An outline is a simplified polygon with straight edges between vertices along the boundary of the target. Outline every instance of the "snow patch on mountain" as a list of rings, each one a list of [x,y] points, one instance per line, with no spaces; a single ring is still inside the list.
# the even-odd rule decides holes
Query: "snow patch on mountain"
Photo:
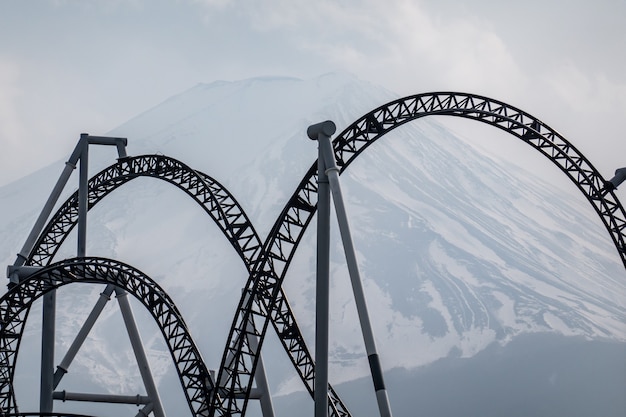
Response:
[[[384,368],[414,368],[448,356],[471,357],[494,342],[505,344],[522,333],[549,332],[626,341],[626,275],[613,245],[595,212],[574,187],[556,188],[528,171],[492,158],[450,132],[439,121],[424,118],[394,130],[367,149],[341,177],[374,329]],[[391,93],[346,74],[329,74],[312,79],[264,78],[196,85],[110,132],[112,136],[129,137],[128,154],[159,153],[174,157],[222,182],[248,213],[261,237],[265,237],[286,201],[317,157],[317,145],[305,136],[307,125],[329,119],[335,121],[339,131],[365,113],[397,97]],[[114,258],[135,266],[159,282],[179,306],[210,368],[218,366],[228,331],[247,274],[241,262],[210,218],[179,190],[155,179],[136,179],[110,195],[89,213],[88,254]],[[339,234],[333,222],[331,302],[331,380],[337,384],[369,373]],[[94,333],[94,341],[83,350],[72,369],[94,374],[112,391],[138,389],[129,351],[118,343],[124,332],[113,312],[105,314]],[[0,189],[2,254],[5,264],[11,264],[50,188],[51,169]],[[314,341],[315,221],[311,222],[283,284],[310,349]],[[98,294],[98,289],[84,289],[76,301],[59,304],[59,347],[68,345]],[[269,335],[264,355],[274,391],[283,394],[302,388],[274,338]],[[173,371],[158,331],[147,315],[138,313],[144,340],[157,380],[168,385]],[[112,151],[99,151],[89,160],[92,173],[114,162]],[[74,256],[74,237],[66,242],[58,258]],[[38,185],[45,176],[46,187]]]

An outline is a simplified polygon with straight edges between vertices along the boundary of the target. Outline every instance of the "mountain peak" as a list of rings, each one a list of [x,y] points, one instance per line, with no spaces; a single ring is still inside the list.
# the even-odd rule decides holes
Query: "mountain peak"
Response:
[[[424,118],[396,129],[366,149],[341,177],[371,315],[384,366],[411,368],[451,356],[471,357],[494,342],[504,344],[525,333],[550,332],[599,339],[626,340],[626,282],[623,268],[608,235],[582,195],[578,199],[479,152],[432,119]],[[328,119],[336,122],[339,131],[366,113],[398,97],[389,92],[346,73],[329,73],[307,80],[285,77],[264,77],[199,84],[167,100],[111,131],[111,135],[128,137],[128,154],[161,153],[175,158],[223,183],[247,212],[262,240],[266,237],[274,221],[317,156],[317,145],[305,137],[308,125]],[[203,355],[213,368],[219,363],[230,320],[248,273],[211,221],[185,194],[165,183],[139,179],[115,191],[90,212],[88,254],[113,258],[129,263],[156,279],[181,307],[194,337],[202,343]],[[331,348],[334,382],[362,376],[366,368],[359,329],[339,237],[333,227],[332,255]],[[284,286],[309,346],[314,336],[315,233],[312,226],[300,243]],[[6,216],[10,221],[0,225],[5,264],[11,263],[30,226],[16,216]],[[0,194],[0,206],[19,214],[38,209],[24,206],[30,189],[11,188],[11,193]],[[97,331],[103,346],[87,353],[82,365],[86,374],[107,347],[115,350],[117,345],[105,327]],[[279,347],[265,342],[265,364],[278,369],[283,382],[289,377],[280,365],[285,358]],[[59,317],[75,318],[76,310],[90,310],[86,297],[71,306],[60,303]],[[159,337],[149,337],[148,350],[164,353]],[[106,384],[115,384],[118,374],[101,374]],[[58,256],[73,256],[73,248],[65,246]],[[115,160],[98,161],[106,166]]]

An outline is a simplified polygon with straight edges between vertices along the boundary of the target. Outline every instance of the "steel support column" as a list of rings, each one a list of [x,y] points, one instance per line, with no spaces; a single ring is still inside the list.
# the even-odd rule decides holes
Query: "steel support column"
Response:
[[[152,376],[147,357],[143,348],[143,344],[133,316],[131,307],[128,298],[128,293],[120,288],[115,288],[116,294],[118,302],[134,353],[145,388],[153,406],[153,410],[155,417],[165,417],[165,413],[160,399],[156,385]]]
[[[75,357],[104,308],[115,288],[113,285],[108,285],[102,293],[101,293],[99,298],[87,319],[79,331],[74,341],[66,353],[54,374],[54,380],[53,387],[55,390],[62,378],[66,374],[71,363]]]
[[[42,330],[41,353],[40,395],[40,413],[51,413],[53,409],[54,371],[54,355],[55,333],[56,307],[56,291],[53,290],[43,296],[42,313]]]
[[[328,417],[328,384],[329,380],[328,373],[329,317],[329,286],[330,264],[329,260],[330,244],[330,191],[325,162],[322,153],[321,144],[318,144],[318,182],[317,225],[317,253],[316,282],[316,314],[315,337],[315,368],[314,391],[314,417]],[[323,137],[329,140],[330,136],[335,132],[335,125],[323,126],[319,124],[309,127],[307,132],[310,138],[316,140]]]
[[[88,207],[88,150],[91,139],[94,144],[111,145],[116,145],[120,157],[126,157],[125,147],[127,143],[126,138],[91,137],[87,134],[81,134],[80,140],[67,163],[45,204],[22,249],[18,255],[13,267],[19,267],[25,264],[27,258],[51,213],[72,172],[80,159],[79,194],[78,243],[77,254],[80,258],[85,256],[86,236],[86,218]],[[40,389],[40,413],[51,413],[53,409],[53,392],[55,384],[54,365],[56,298],[55,290],[43,296],[42,317],[41,362]],[[19,275],[15,274],[9,274],[10,286],[19,283]]]
[[[319,151],[324,161],[325,173],[327,175],[334,205],[345,254],[360,323],[379,410],[381,417],[391,417],[392,415],[379,359],[374,338],[359,270],[349,224],[339,180],[339,172],[329,136],[335,132],[335,126],[333,122],[328,121],[311,126],[307,132],[311,139],[317,139],[319,144]]]
[[[255,381],[257,386],[258,396],[258,400],[259,400],[263,417],[274,417],[275,415],[270,390],[265,370],[262,353],[260,354],[255,372]],[[255,350],[259,349],[258,338],[254,336],[250,336],[249,344]],[[253,326],[249,323],[250,331]]]

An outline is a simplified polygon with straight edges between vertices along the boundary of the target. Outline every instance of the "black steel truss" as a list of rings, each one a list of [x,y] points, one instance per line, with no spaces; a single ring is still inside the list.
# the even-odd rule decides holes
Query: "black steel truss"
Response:
[[[209,416],[210,397],[206,393],[212,393],[218,403],[221,397],[214,390],[214,385],[209,373],[180,313],[170,298],[158,284],[137,269],[117,261],[101,258],[74,258],[50,265],[27,278],[8,291],[0,300],[0,369],[10,369],[14,354],[6,355],[6,341],[11,340],[14,324],[22,321],[24,310],[29,308],[33,302],[48,292],[70,283],[93,283],[111,284],[126,291],[137,299],[150,313],[158,325],[161,331],[169,350],[186,397],[194,416]],[[19,413],[15,403],[12,380],[1,378],[0,383],[0,412]]]
[[[161,155],[148,155],[126,158],[104,169],[88,181],[88,209],[92,208],[111,192],[133,179],[141,177],[151,177],[166,181],[178,187],[194,199],[215,222],[222,231],[247,266],[255,261],[261,251],[261,242],[245,212],[225,187],[206,174],[192,169],[178,160]],[[78,190],[59,208],[40,236],[28,257],[30,265],[41,266],[48,264],[78,221]]]
[[[126,158],[113,165],[104,169],[89,180],[88,189],[88,205],[90,209],[116,189],[133,179],[141,177],[150,177],[166,181],[178,187],[196,201],[215,222],[237,252],[250,272],[261,251],[261,241],[243,209],[223,185],[204,173],[193,170],[178,160],[162,155],[148,155]],[[285,295],[281,290],[272,314],[272,322],[279,339],[310,394],[313,395],[313,375],[314,363]],[[57,211],[44,229],[30,253],[27,261],[27,265],[42,266],[49,264],[64,241],[78,222],[78,192],[74,192]],[[15,369],[16,359],[23,328],[29,309],[23,311],[23,320],[12,322],[14,338],[7,347],[11,353],[10,367],[1,369],[8,372],[7,378],[12,380]],[[330,416],[337,417],[350,416],[349,411],[333,388],[329,385],[329,402],[332,406]]]
[[[313,363],[300,334],[281,287],[291,261],[302,237],[316,210],[317,199],[316,162],[311,167],[282,211],[261,249],[258,237],[242,211],[245,221],[228,223],[227,213],[240,220],[233,207],[224,211],[210,204],[234,200],[229,194],[225,200],[217,201],[204,192],[202,183],[192,178],[193,174],[179,172],[185,168],[169,166],[168,158],[154,156],[141,171],[175,184],[194,197],[198,191],[203,197],[201,205],[207,203],[222,215],[211,215],[231,242],[249,268],[250,274],[233,322],[216,382],[217,386],[208,409],[209,415],[244,415],[246,409],[253,378],[262,344],[269,322],[273,322],[279,336],[310,392],[312,392],[314,374]],[[362,152],[372,143],[393,129],[418,118],[430,115],[446,115],[478,120],[506,131],[523,140],[549,159],[563,171],[592,204],[608,231],[626,267],[626,248],[623,234],[626,216],[620,202],[599,173],[581,153],[558,133],[533,116],[504,103],[481,96],[449,92],[422,94],[403,98],[381,106],[354,122],[334,140],[335,157],[342,172]],[[52,258],[77,219],[77,202],[69,199],[67,210],[52,222],[58,225],[60,231],[46,229],[31,256],[33,265],[42,265]],[[90,208],[105,195],[132,177],[142,175],[131,169],[130,164],[100,181],[104,188],[92,194],[90,181]],[[3,341],[16,339],[19,346],[20,326],[8,323],[3,328]],[[332,390],[328,409],[335,415],[348,415],[341,403]],[[4,367],[0,370],[0,381],[12,380],[12,370]],[[5,364],[14,363],[17,347],[7,350]],[[6,397],[7,404],[15,404],[11,391]],[[254,337],[259,341],[256,349],[251,342]],[[205,174],[195,173],[201,178],[206,178]],[[49,235],[51,240],[47,241],[44,235]]]
[[[626,247],[624,243],[624,231],[626,215],[622,206],[612,190],[605,188],[605,180],[586,158],[561,135],[538,119],[516,108],[499,101],[476,95],[450,92],[435,92],[405,97],[386,104],[364,115],[345,129],[333,142],[335,157],[342,172],[372,143],[390,131],[408,122],[430,115],[448,115],[476,120],[499,128],[521,139],[540,152],[561,169],[579,189],[593,206],[609,233],[626,268]],[[250,347],[247,341],[251,337],[257,337],[261,347],[273,307],[280,299],[280,289],[293,256],[302,237],[316,210],[317,194],[317,163],[315,161],[277,219],[263,247],[263,252],[248,280],[246,288],[257,297],[244,298],[238,307],[224,353],[217,384],[228,392],[244,391],[249,394],[259,352]],[[214,404],[218,415],[245,414],[248,395],[241,399],[231,397],[224,402],[226,409],[220,410],[221,404]],[[258,323],[258,327],[251,329],[244,325],[250,321]]]

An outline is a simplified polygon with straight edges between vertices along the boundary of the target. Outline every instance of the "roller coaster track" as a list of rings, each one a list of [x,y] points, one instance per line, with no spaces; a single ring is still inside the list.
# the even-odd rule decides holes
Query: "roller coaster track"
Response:
[[[67,284],[80,282],[110,284],[123,289],[137,298],[150,313],[158,325],[166,342],[182,385],[186,388],[184,392],[194,416],[208,416],[210,406],[208,393],[215,392],[212,380],[199,352],[188,332],[182,316],[168,295],[151,279],[140,271],[122,263],[108,259],[98,258],[75,258],[51,265],[33,274],[8,291],[0,300],[0,328],[1,336],[0,366],[2,370],[9,369],[14,358],[14,354],[6,351],[4,342],[12,337],[16,328],[22,321],[25,310],[46,293]],[[2,409],[17,413],[11,381],[4,372],[0,377],[0,397],[6,405]],[[218,400],[220,395],[214,395]]]
[[[456,116],[479,121],[499,128],[524,141],[550,160],[574,183],[592,205],[608,231],[626,268],[626,247],[624,243],[624,233],[626,214],[620,202],[600,174],[584,156],[561,135],[538,119],[516,108],[502,102],[478,95],[450,92],[437,92],[410,96],[387,103],[359,118],[333,140],[333,149],[341,173],[370,145],[390,131],[411,121],[430,115]],[[216,383],[227,392],[243,391],[249,393],[262,342],[267,330],[272,307],[281,297],[280,289],[295,252],[316,210],[317,196],[317,162],[314,162],[277,219],[264,245],[262,254],[247,282],[245,289],[256,296],[241,300],[236,312]],[[247,394],[242,400],[231,396],[224,402],[226,409],[220,410],[220,405],[214,402],[215,412],[220,415],[246,414]],[[247,342],[251,336],[259,339],[259,348],[255,349]],[[257,327],[245,326],[249,322],[257,323]]]
[[[215,222],[241,258],[249,272],[261,249],[261,242],[254,228],[242,208],[228,191],[218,182],[204,173],[193,170],[179,161],[162,155],[148,155],[124,159],[113,165],[104,169],[89,180],[88,208],[91,209],[113,191],[133,179],[141,177],[151,177],[166,181],[178,187],[196,201]],[[307,348],[284,293],[272,314],[274,326],[281,342],[310,394],[313,394],[313,360]],[[78,221],[78,193],[76,192],[64,202],[43,230],[27,259],[27,265],[44,266],[49,264]],[[22,321],[12,323],[12,338],[5,342],[7,351],[11,352],[8,371],[8,379],[12,381],[15,369],[15,362],[29,308],[25,308]],[[339,417],[351,415],[333,388],[329,386],[329,415]],[[15,404],[15,400],[0,396],[0,408],[11,409]]]
[[[284,346],[291,345],[293,335],[300,335],[294,322],[290,324],[276,319],[275,313],[289,307],[281,287],[291,261],[306,229],[316,212],[317,192],[316,175],[317,165],[315,161],[277,219],[260,251],[257,238],[250,223],[249,228],[233,221],[234,227],[220,226],[223,217],[213,217],[227,236],[239,237],[246,236],[235,248],[249,268],[250,274],[235,315],[218,375],[208,411],[212,415],[244,415],[262,344],[269,322],[273,322]],[[520,110],[501,102],[480,96],[460,93],[441,92],[416,95],[396,100],[379,107],[355,121],[334,140],[335,157],[341,173],[372,143],[397,127],[419,118],[431,115],[446,115],[472,119],[497,127],[523,140],[559,167],[586,197],[600,217],[610,235],[625,266],[626,259],[623,230],[626,225],[624,209],[615,195],[598,172],[584,156],[562,136],[539,120]],[[3,327],[3,344],[13,336],[18,340],[17,345],[8,350],[0,378],[12,381],[12,366],[19,346],[18,327]],[[41,255],[31,253],[32,265],[42,265],[50,260],[65,237],[55,237],[50,245],[42,239],[35,247],[41,247]],[[306,381],[312,381],[314,376],[309,354],[305,370],[300,373]],[[299,354],[290,356],[298,368],[302,362]],[[75,217],[50,223],[75,223]],[[72,226],[61,226],[69,228],[55,236],[66,236]],[[6,397],[8,401],[14,401],[12,390]],[[90,197],[88,205],[93,206],[97,198]],[[249,341],[258,338],[257,348]],[[167,169],[156,164],[154,170]],[[300,338],[296,344],[306,348]],[[42,235],[55,233],[51,229]],[[310,392],[313,384],[306,383]],[[120,171],[115,177],[124,177]]]
[[[194,199],[215,222],[222,231],[244,262],[247,268],[255,261],[261,250],[261,242],[249,219],[230,193],[220,184],[208,175],[192,169],[178,160],[161,155],[147,155],[126,158],[106,168],[91,178],[88,184],[88,208],[90,209],[116,189],[134,179],[142,177],[150,177],[162,180],[175,185]],[[78,192],[74,192],[58,210],[42,232],[28,258],[30,265],[43,266],[50,262],[77,222],[78,216]]]

